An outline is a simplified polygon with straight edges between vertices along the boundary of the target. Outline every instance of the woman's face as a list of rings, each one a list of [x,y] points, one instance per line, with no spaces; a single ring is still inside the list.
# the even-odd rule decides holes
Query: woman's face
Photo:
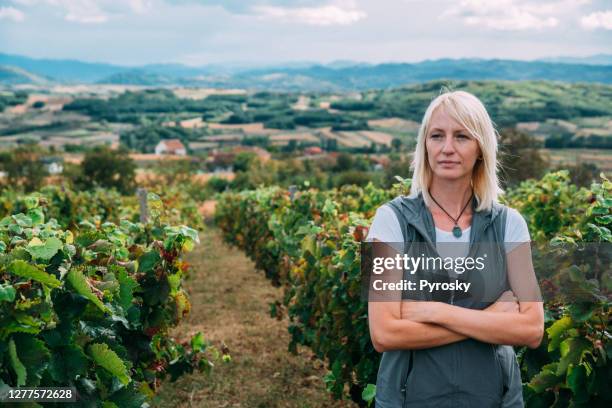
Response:
[[[471,178],[473,169],[480,153],[480,149],[477,142],[464,127],[449,115],[448,115],[443,107],[439,107],[433,113],[430,119],[429,129],[426,138],[426,148],[428,161],[435,177],[451,180],[463,178]]]

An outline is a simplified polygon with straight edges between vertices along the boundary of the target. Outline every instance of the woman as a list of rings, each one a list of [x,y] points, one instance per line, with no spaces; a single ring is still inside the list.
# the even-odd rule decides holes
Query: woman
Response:
[[[462,255],[483,256],[492,264],[484,273],[444,271],[443,280],[451,281],[458,278],[479,288],[478,296],[466,295],[453,291],[448,295],[423,295],[427,301],[402,301],[405,297],[384,301],[369,301],[369,323],[371,339],[376,350],[383,353],[377,379],[376,408],[417,407],[523,407],[520,373],[512,345],[535,348],[540,344],[543,334],[543,309],[532,264],[527,225],[519,213],[498,203],[499,187],[497,172],[497,134],[483,104],[472,94],[462,91],[443,93],[432,101],[425,114],[420,128],[412,166],[414,171],[410,196],[397,198],[379,208],[370,229],[368,240],[390,243],[404,242],[404,254],[418,242],[440,256],[442,243],[447,242]],[[391,245],[383,245],[386,255],[395,256]],[[431,275],[416,274],[441,279],[439,272]],[[395,276],[407,276],[404,269]]]

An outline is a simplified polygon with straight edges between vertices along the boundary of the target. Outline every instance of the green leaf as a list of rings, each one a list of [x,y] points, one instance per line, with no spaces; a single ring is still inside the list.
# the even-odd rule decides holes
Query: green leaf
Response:
[[[564,376],[567,370],[570,365],[577,365],[581,360],[585,353],[592,348],[592,343],[584,338],[575,337],[573,338],[569,338],[563,341],[560,345],[561,358],[559,361],[556,374],[559,376]]]
[[[81,227],[83,229],[92,230],[96,230],[96,226],[94,224],[87,220],[81,220],[83,221],[79,222],[79,227]]]
[[[92,291],[87,281],[87,279],[80,270],[76,269],[71,269],[66,276],[67,281],[71,284],[75,291],[89,300],[97,306],[101,310],[104,312],[108,312],[108,309]]]
[[[63,246],[62,241],[55,237],[51,237],[46,240],[44,244],[39,244],[30,242],[26,248],[26,249],[30,254],[33,258],[42,260],[47,261],[53,257]]]
[[[89,346],[88,349],[89,354],[96,364],[109,372],[125,385],[129,383],[131,380],[129,376],[128,371],[124,363],[116,353],[108,347],[108,345],[104,343],[94,343]]]
[[[26,278],[34,280],[51,287],[56,288],[61,286],[61,282],[54,276],[37,268],[37,267],[30,264],[22,260],[14,260],[9,266],[8,270],[15,275]]]
[[[181,274],[179,273],[175,273],[177,274],[172,274],[167,276],[168,283],[170,288],[170,292],[172,296],[173,295],[176,294],[181,284]]]
[[[593,303],[575,303],[569,305],[568,308],[569,313],[574,321],[579,322],[583,322],[589,320],[596,308],[596,305]]]
[[[191,346],[194,352],[203,352],[206,348],[206,343],[203,335],[201,332],[197,332],[196,334],[192,336],[191,341]]]
[[[33,195],[30,195],[24,198],[24,203],[27,209],[29,210],[38,207],[39,203],[39,199],[37,196]]]
[[[19,227],[23,227],[28,228],[32,227],[32,220],[24,214],[23,213],[19,213],[12,216],[13,219]]]
[[[75,380],[78,375],[83,375],[87,372],[88,362],[87,357],[81,348],[75,344],[71,344],[54,350],[50,365],[50,373],[54,381],[65,384]]]
[[[131,382],[127,387],[123,387],[112,394],[109,398],[117,407],[124,408],[140,408],[149,404],[145,404],[146,400],[146,396],[141,390],[136,388],[136,382]]]
[[[573,325],[572,319],[568,316],[564,316],[555,322],[546,330],[549,337],[548,352],[553,351],[559,347],[559,345],[563,339],[566,331],[570,329]]]
[[[552,363],[544,366],[540,372],[533,377],[529,383],[529,387],[530,387],[537,393],[543,393],[549,388],[553,387],[559,383],[561,379],[555,374],[557,367],[557,363]]]
[[[13,321],[14,322],[0,326],[0,338],[3,339],[9,335],[13,333],[27,333],[36,334],[40,332],[40,328],[21,324],[19,322]]]
[[[581,364],[572,368],[567,377],[567,383],[569,387],[572,391],[574,395],[573,402],[580,403],[584,403],[588,402],[589,396],[586,383],[587,379],[586,368]]]
[[[121,269],[118,273],[118,280],[120,284],[119,295],[119,303],[126,312],[131,305],[133,298],[133,291],[139,286],[135,279],[128,275],[125,269]]]
[[[367,405],[370,406],[374,399],[376,394],[376,385],[374,384],[368,384],[364,389],[362,392],[362,399],[369,404]]]
[[[15,342],[18,353],[21,357],[20,360],[26,369],[28,374],[27,384],[30,386],[35,386],[39,385],[40,379],[42,377],[42,373],[46,368],[51,356],[51,355],[44,342],[29,334],[17,333],[12,338]]]
[[[179,230],[182,235],[189,238],[194,242],[196,243],[200,243],[198,232],[198,231],[185,225],[181,226]]]
[[[583,271],[577,266],[573,265],[568,268],[569,278],[574,282],[580,282],[585,280],[585,276]]]
[[[3,284],[5,285],[0,285],[0,302],[6,301],[7,302],[13,302],[15,298],[16,291],[14,287],[12,285],[8,284]]]
[[[138,268],[138,272],[147,272],[152,270],[155,266],[161,259],[160,255],[155,249],[144,254],[139,258],[138,263],[139,263]]]
[[[9,341],[8,349],[10,362],[14,372],[17,376],[17,387],[23,386],[26,384],[27,372],[25,367],[20,360],[17,354],[16,346],[12,337]]]
[[[32,221],[33,226],[39,225],[44,223],[44,214],[42,209],[40,208],[36,208],[28,211],[28,215]]]

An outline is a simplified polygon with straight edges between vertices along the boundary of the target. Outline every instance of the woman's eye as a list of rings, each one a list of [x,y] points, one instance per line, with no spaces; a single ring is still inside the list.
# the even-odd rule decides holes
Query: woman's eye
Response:
[[[439,138],[442,136],[439,134],[432,134],[430,137],[434,139]]]
[[[459,134],[458,133],[457,138],[462,139],[468,139],[468,136],[467,136],[463,134]]]

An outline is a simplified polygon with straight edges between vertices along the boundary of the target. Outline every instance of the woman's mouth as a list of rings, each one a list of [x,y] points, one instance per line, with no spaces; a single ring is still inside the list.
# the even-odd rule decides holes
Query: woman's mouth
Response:
[[[439,161],[438,164],[445,167],[448,166],[453,166],[459,164],[459,162],[451,161]]]

